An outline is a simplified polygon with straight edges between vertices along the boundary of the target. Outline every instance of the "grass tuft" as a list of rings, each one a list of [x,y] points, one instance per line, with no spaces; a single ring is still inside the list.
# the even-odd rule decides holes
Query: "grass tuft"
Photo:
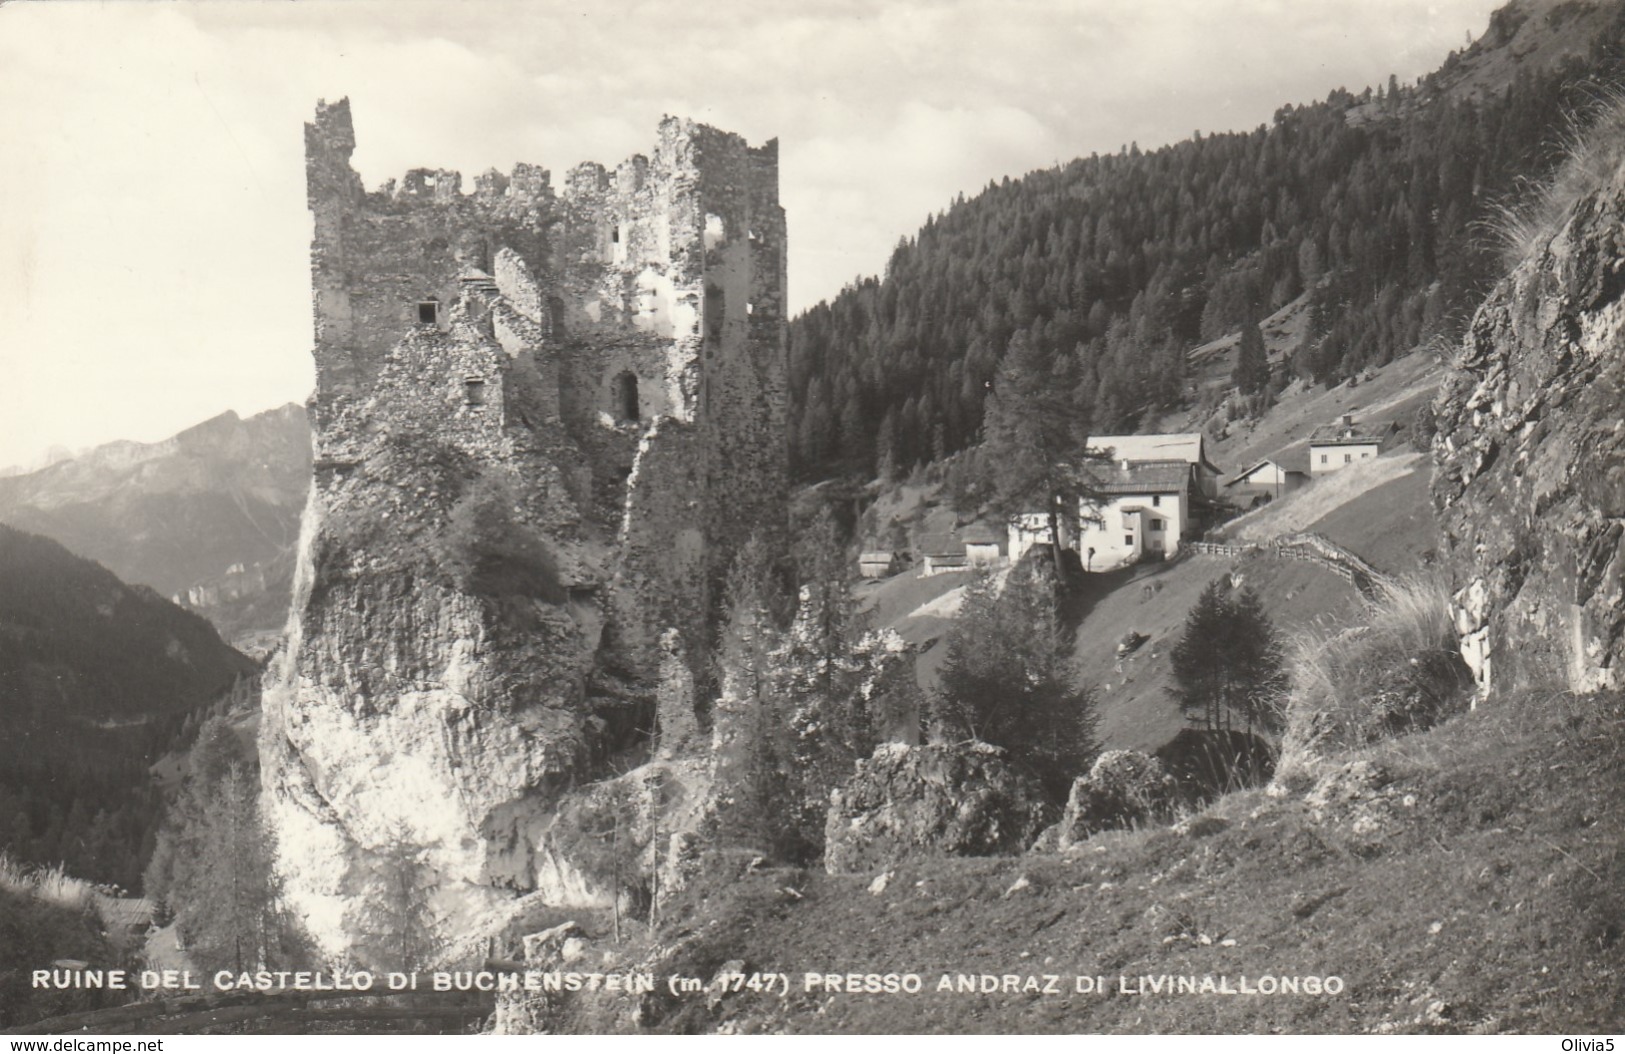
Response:
[[[1423,730],[1465,707],[1472,678],[1460,656],[1445,583],[1435,576],[1411,576],[1383,583],[1378,596],[1365,602],[1359,625],[1313,630],[1291,637],[1287,649],[1288,688],[1285,703],[1286,718],[1277,778],[1287,784],[1312,770],[1318,759],[1409,731]]]
[[[36,900],[71,911],[82,912],[88,911],[93,907],[95,894],[92,885],[87,881],[68,875],[60,865],[48,867],[33,867],[16,860],[6,853],[0,850],[0,890]]]
[[[1511,201],[1496,205],[1485,226],[1492,239],[1500,246],[1504,264],[1510,269],[1549,242],[1560,231],[1576,202],[1605,185],[1625,162],[1625,87],[1598,88],[1590,106],[1568,116],[1560,150],[1562,159],[1550,177],[1542,181],[1525,183],[1520,194]]]

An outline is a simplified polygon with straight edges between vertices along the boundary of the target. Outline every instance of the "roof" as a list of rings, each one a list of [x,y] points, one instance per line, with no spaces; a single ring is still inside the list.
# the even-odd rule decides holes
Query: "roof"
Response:
[[[1191,464],[1197,464],[1216,474],[1221,470],[1206,457],[1205,436],[1201,433],[1180,433],[1173,434],[1129,435],[1089,437],[1088,444],[1091,448],[1109,451],[1113,459],[1119,461],[1156,461],[1179,460]]]
[[[1346,425],[1341,422],[1318,427],[1311,434],[1309,442],[1313,446],[1358,445],[1380,444],[1391,429],[1392,425],[1372,424],[1362,424]]]
[[[950,535],[930,534],[921,538],[919,544],[920,553],[925,556],[938,557],[956,555],[963,556],[963,545],[954,541]]]
[[[976,523],[968,526],[960,532],[960,538],[966,544],[996,544],[1004,539],[1006,532],[998,531],[983,523]]]
[[[873,563],[877,562],[888,563],[896,560],[896,552],[889,551],[865,551],[859,554],[859,563]]]
[[[1095,469],[1096,488],[1100,493],[1109,495],[1179,493],[1187,489],[1193,463],[1182,460],[1133,461],[1126,465],[1116,464]]]
[[[1239,472],[1232,478],[1223,484],[1227,487],[1236,485],[1243,482],[1254,473],[1265,466],[1272,465],[1284,473],[1289,473],[1293,470],[1287,469],[1281,462],[1271,458],[1265,458]]]

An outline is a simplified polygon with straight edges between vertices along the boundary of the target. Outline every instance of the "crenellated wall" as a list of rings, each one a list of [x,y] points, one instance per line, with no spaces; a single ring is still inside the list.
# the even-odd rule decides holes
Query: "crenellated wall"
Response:
[[[781,540],[786,512],[784,218],[777,200],[776,145],[750,149],[739,136],[667,117],[652,151],[609,170],[592,163],[572,169],[556,196],[547,170],[527,165],[479,176],[468,193],[458,172],[418,168],[369,192],[349,164],[355,143],[348,101],[320,105],[306,133],[317,387],[310,404],[316,455],[287,651],[266,701],[262,737],[265,786],[288,894],[330,950],[366,959],[383,849],[406,840],[429,870],[439,916],[467,928],[515,892],[536,889],[563,900],[599,897],[531,837],[565,793],[646,733],[674,628],[692,670],[703,675],[719,584],[737,546],[755,532]]]

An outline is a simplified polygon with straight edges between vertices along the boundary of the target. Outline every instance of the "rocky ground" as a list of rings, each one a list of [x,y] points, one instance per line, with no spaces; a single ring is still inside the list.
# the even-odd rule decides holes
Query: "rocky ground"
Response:
[[[582,918],[589,939],[575,947],[582,963],[712,979],[721,971],[787,975],[789,993],[751,991],[564,998],[553,1004],[546,1024],[557,1031],[894,1032],[1611,1032],[1625,1026],[1625,841],[1625,698],[1507,697],[1423,733],[1340,759],[1290,793],[1239,792],[1172,827],[1102,834],[1068,852],[995,859],[922,859],[876,872],[834,876],[798,870],[750,871],[672,907],[654,934],[631,935],[618,946],[598,920]],[[1258,985],[1262,976],[1339,977],[1343,988],[1335,995],[1123,994],[1168,974]],[[920,994],[849,994],[805,989],[805,973],[919,974]],[[944,974],[957,986],[961,975],[1019,979],[1015,991],[936,992]],[[1027,978],[1061,977],[1057,995],[1025,990]],[[1078,976],[1105,978],[1107,993],[1076,991]]]

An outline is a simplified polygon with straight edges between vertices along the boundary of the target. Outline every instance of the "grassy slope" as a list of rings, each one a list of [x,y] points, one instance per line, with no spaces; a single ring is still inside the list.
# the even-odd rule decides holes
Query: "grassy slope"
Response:
[[[1153,750],[1174,736],[1186,724],[1166,690],[1173,682],[1168,653],[1181,636],[1186,616],[1209,581],[1232,573],[1259,594],[1273,621],[1281,628],[1304,624],[1318,617],[1346,612],[1356,599],[1355,591],[1340,578],[1314,564],[1254,557],[1237,560],[1208,556],[1193,556],[1172,564],[1143,567],[1131,581],[1099,598],[1078,629],[1072,660],[1081,683],[1095,689],[1100,735],[1105,747]],[[1130,655],[1120,659],[1114,654],[1119,641],[1130,629],[1151,638]]]
[[[1319,818],[1302,798],[1253,791],[1229,796],[1187,827],[1105,835],[1070,854],[991,860],[927,860],[900,868],[880,895],[869,893],[871,877],[776,872],[748,876],[669,916],[668,933],[685,934],[664,964],[708,977],[724,960],[743,960],[746,969],[790,973],[795,980],[789,1000],[742,993],[717,1002],[669,1003],[644,1025],[659,1030],[797,1031],[834,1033],[1099,1031],[1104,1032],[1610,1032],[1625,1027],[1625,804],[1625,699],[1505,698],[1420,735],[1379,745],[1365,753],[1393,776],[1375,804],[1335,807]],[[1227,974],[1340,975],[1347,989],[1339,996],[955,995],[931,991],[941,973],[1044,974],[1081,975]],[[804,995],[799,990],[802,971],[918,972],[928,979],[922,995]]]
[[[1110,748],[1154,749],[1177,733],[1184,722],[1165,692],[1171,682],[1167,655],[1200,591],[1214,578],[1235,571],[1260,594],[1277,629],[1292,630],[1348,611],[1355,593],[1339,578],[1310,564],[1259,559],[1239,561],[1198,556],[1167,565],[1091,577],[1072,656],[1078,684],[1096,689],[1103,742]],[[1374,470],[1334,474],[1235,523],[1262,537],[1306,529],[1324,534],[1389,572],[1407,572],[1427,563],[1436,545],[1436,530],[1427,493],[1429,459],[1410,450],[1401,435]],[[1236,425],[1212,445],[1213,457],[1228,471],[1240,470],[1266,455],[1306,458],[1303,442],[1314,428],[1352,412],[1360,420],[1410,422],[1436,389],[1439,365],[1431,353],[1421,350],[1384,367],[1359,384],[1317,391],[1293,385],[1260,420]],[[890,626],[920,649],[918,669],[921,685],[933,686],[945,654],[940,641],[953,619],[916,611],[965,584],[968,575],[958,573],[923,578],[910,571],[886,580],[858,584],[857,595],[879,626]],[[933,487],[907,482],[884,490],[865,516],[865,544],[877,542],[882,526],[896,519],[914,533],[948,531],[954,520]],[[1297,316],[1288,309],[1266,326],[1271,347],[1290,345]],[[1135,654],[1120,660],[1114,652],[1118,641],[1131,629],[1151,637]],[[1205,349],[1218,363],[1222,340]],[[1191,421],[1170,419],[1166,428],[1192,427]],[[1209,371],[1228,378],[1222,363]]]
[[[1304,462],[1304,445],[1314,428],[1338,421],[1346,413],[1365,423],[1397,421],[1408,427],[1421,403],[1431,399],[1437,387],[1441,368],[1431,351],[1420,350],[1392,362],[1358,385],[1344,384],[1326,390],[1305,389],[1299,381],[1285,389],[1276,404],[1257,421],[1231,423],[1213,442],[1208,455],[1229,475],[1246,468],[1265,457],[1287,457],[1289,468],[1306,469],[1306,463],[1292,464],[1293,453]],[[1200,427],[1200,423],[1184,415],[1162,422],[1168,430]]]

